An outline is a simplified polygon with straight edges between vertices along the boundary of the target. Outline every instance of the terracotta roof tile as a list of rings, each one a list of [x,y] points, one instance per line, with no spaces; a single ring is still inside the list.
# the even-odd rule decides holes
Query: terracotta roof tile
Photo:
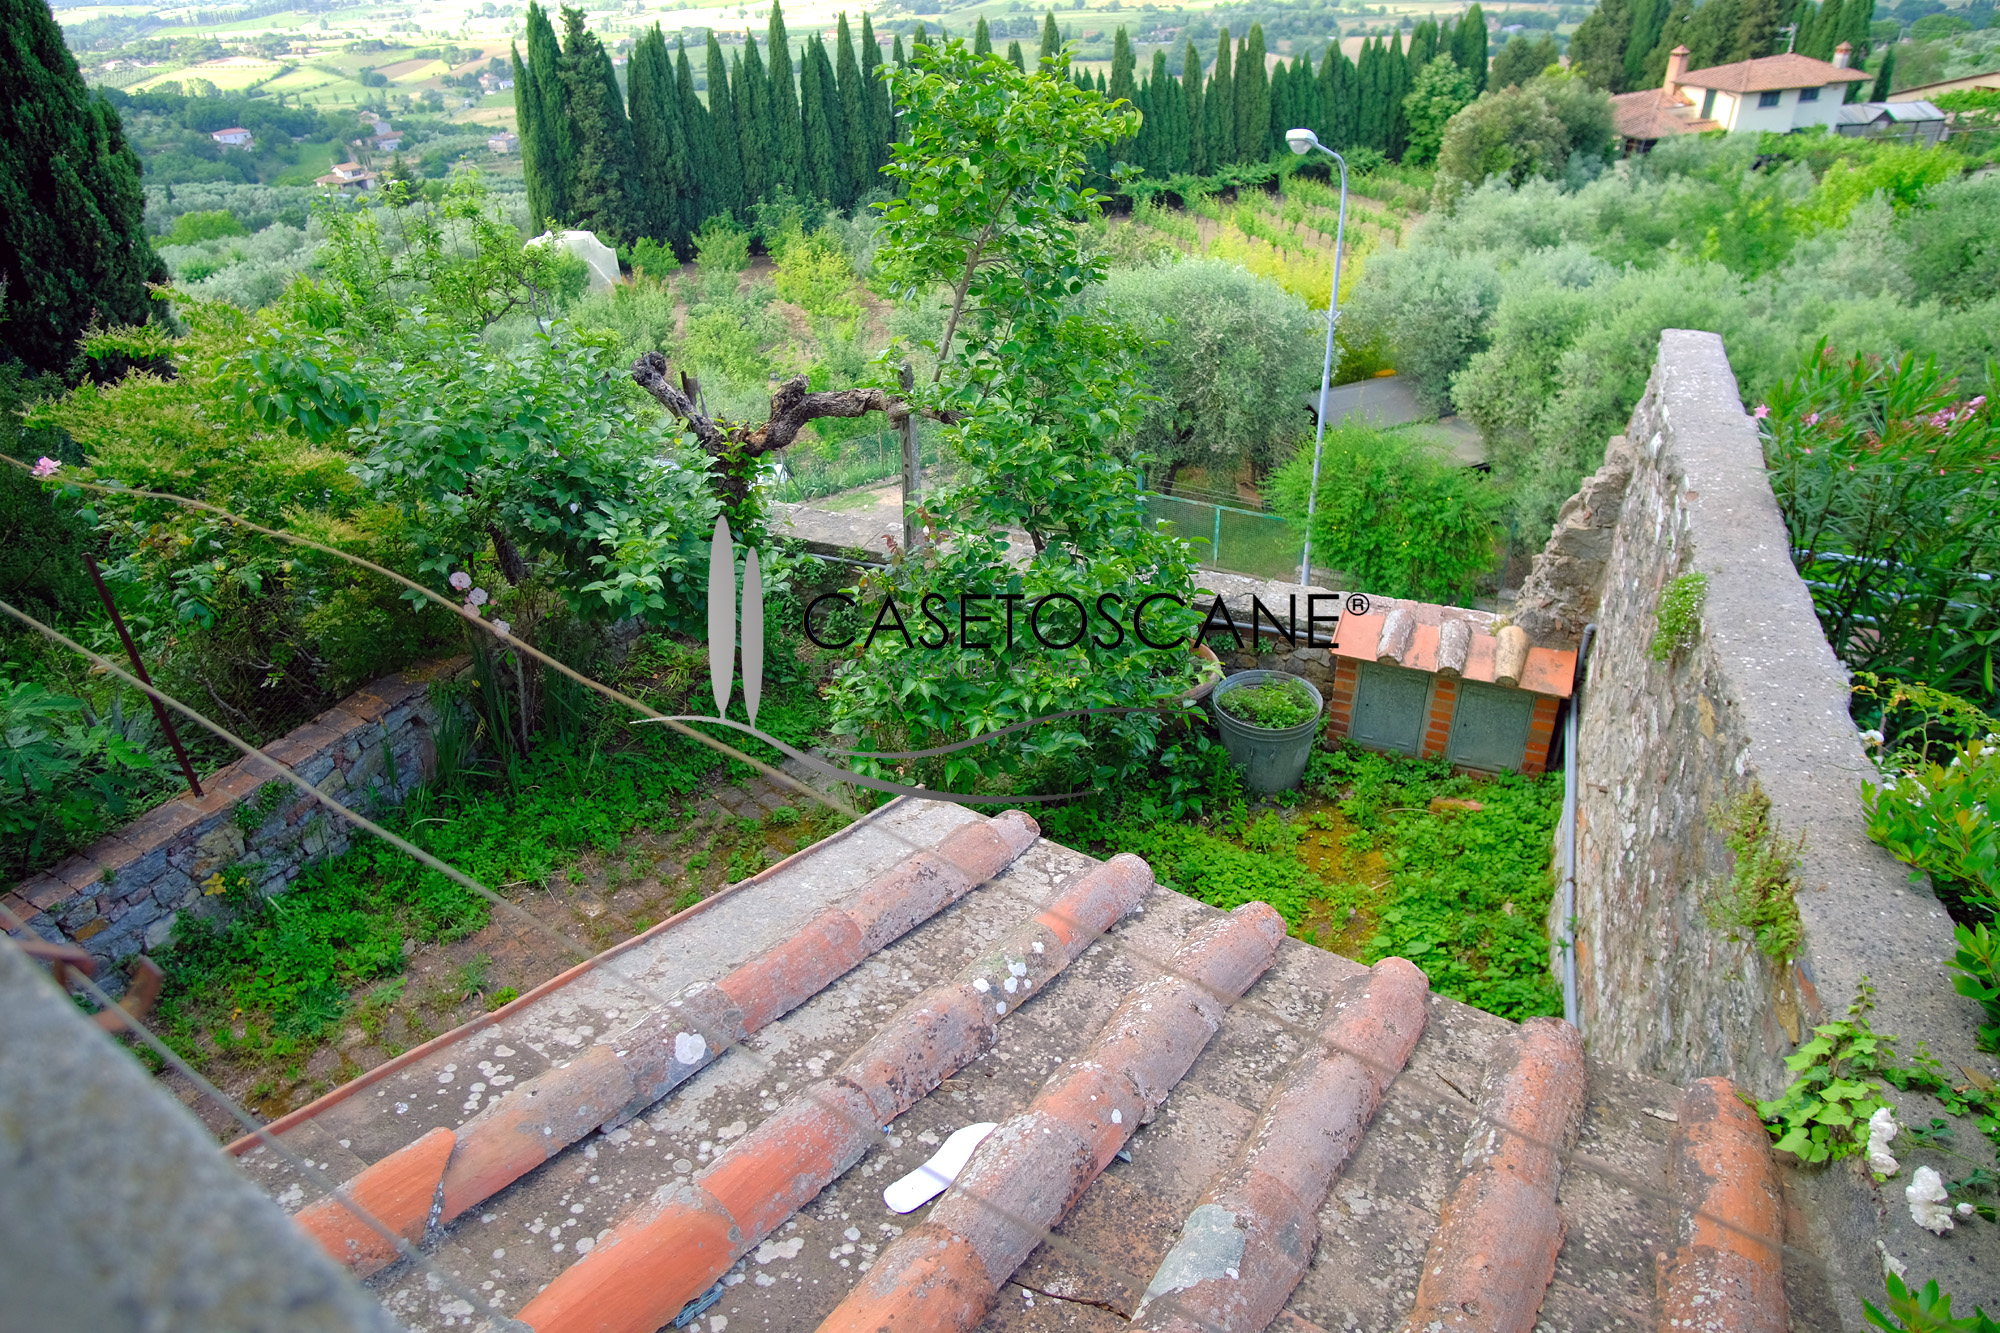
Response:
[[[555,1279],[518,1316],[538,1333],[592,1330],[652,1333],[723,1275],[732,1263],[860,1159],[875,1138],[875,1127],[892,1121],[967,1061],[991,1047],[998,1024],[1018,1007],[1004,998],[1027,979],[1031,995],[1071,962],[1095,937],[1137,904],[1153,884],[1150,869],[1137,857],[1118,856],[1083,875],[1041,915],[1061,917],[1073,927],[1067,943],[1031,918],[997,948],[908,1007],[840,1069],[785,1103],[772,1118],[738,1141],[668,1205],[649,1206],[621,1220],[598,1247]],[[703,1248],[692,1260],[674,1238],[699,1231],[718,1208],[735,1221],[727,1246]]]
[[[1000,1288],[1144,1122],[1152,1117],[1219,1027],[1224,998],[1239,997],[1267,969],[1285,935],[1284,923],[1266,903],[1250,903],[1194,932],[1173,955],[1168,971],[1137,988],[1111,1017],[1085,1054],[1051,1081],[1026,1111],[1002,1124],[982,1142],[958,1180],[917,1231],[893,1243],[881,1261],[821,1326],[822,1333],[973,1329],[990,1310]]]
[[[1786,53],[1684,72],[1679,81],[1682,86],[1716,90],[1735,94],[1823,86],[1834,83],[1868,81],[1872,76],[1860,70],[1836,66],[1829,62],[1793,53]]]
[[[1611,98],[1615,131],[1621,138],[1647,141],[1722,128],[1720,122],[1696,117],[1692,103],[1683,96],[1669,97],[1661,87],[1616,95]]]
[[[703,1066],[729,1043],[740,1040],[815,994],[875,951],[862,945],[870,934],[884,944],[962,896],[1025,851],[1039,835],[1033,820],[1018,811],[958,828],[941,842],[936,854],[919,853],[889,870],[846,908],[828,908],[787,939],[733,970],[714,986],[699,983],[610,1042],[593,1045],[577,1059],[530,1080],[459,1129],[458,1152],[435,1156],[435,1133],[378,1162],[355,1178],[350,1189],[370,1188],[375,1179],[400,1179],[420,1160],[432,1171],[431,1188],[386,1196],[379,1217],[407,1236],[430,1216],[435,1193],[444,1220],[451,1220],[598,1128],[649,1106]],[[378,1233],[331,1198],[306,1208],[300,1222],[333,1254],[365,1274],[395,1258]]]
[[[1581,1125],[1587,1079],[1580,1033],[1561,1019],[1531,1018],[1525,1022],[1513,1047],[1489,1073],[1480,1106],[1482,1119],[1468,1140],[1462,1160],[1469,1170],[1446,1203],[1426,1257],[1413,1308],[1403,1326],[1404,1333],[1450,1330],[1532,1329],[1555,1269],[1565,1227],[1556,1199],[1563,1154],[1574,1144]]]
[[[1781,1247],[1773,1240],[1783,1235],[1783,1205],[1769,1138],[1759,1120],[1725,1077],[1710,1077],[1690,1085],[1681,1101],[1669,1152],[1675,1183],[1687,1204],[1679,1229],[1681,1244],[1660,1278],[1663,1327],[1718,1333],[1784,1333],[1789,1326]]]

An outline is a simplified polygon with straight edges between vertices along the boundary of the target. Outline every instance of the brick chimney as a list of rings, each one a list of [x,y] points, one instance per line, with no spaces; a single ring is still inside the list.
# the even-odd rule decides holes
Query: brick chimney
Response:
[[[1853,48],[1850,43],[1843,41],[1834,50],[1832,63],[1838,68],[1847,69],[1850,64]]]
[[[1690,51],[1685,45],[1679,45],[1670,52],[1666,68],[1664,87],[1665,98],[1669,103],[1678,100],[1680,93],[1679,81],[1685,72]]]

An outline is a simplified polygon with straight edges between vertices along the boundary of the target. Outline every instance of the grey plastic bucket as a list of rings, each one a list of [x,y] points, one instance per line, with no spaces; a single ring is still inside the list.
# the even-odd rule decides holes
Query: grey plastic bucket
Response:
[[[1324,699],[1310,681],[1289,673],[1255,668],[1232,675],[1217,684],[1209,699],[1225,747],[1233,760],[1244,770],[1246,784],[1255,794],[1266,795],[1296,787],[1303,776],[1324,712]],[[1281,729],[1259,727],[1233,716],[1219,705],[1224,695],[1237,689],[1251,687],[1273,679],[1296,681],[1310,693],[1317,707],[1312,720]]]

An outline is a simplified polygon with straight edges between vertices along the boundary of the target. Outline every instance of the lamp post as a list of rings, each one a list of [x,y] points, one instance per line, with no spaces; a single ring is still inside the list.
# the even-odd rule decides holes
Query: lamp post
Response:
[[[1322,378],[1316,412],[1316,438],[1299,580],[1300,586],[1310,586],[1311,527],[1315,513],[1329,395],[1341,266],[1341,258],[1348,193],[1347,164],[1340,154],[1320,143],[1310,128],[1295,128],[1287,132],[1286,141],[1295,155],[1303,155],[1314,149],[1331,156],[1339,166],[1341,191]]]

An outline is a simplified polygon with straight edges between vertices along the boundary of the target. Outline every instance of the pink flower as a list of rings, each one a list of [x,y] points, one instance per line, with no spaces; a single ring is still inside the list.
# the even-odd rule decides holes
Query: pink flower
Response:
[[[1985,404],[1987,400],[1985,395],[1978,395],[1967,402],[1966,407],[1968,414],[1975,412]]]
[[[1820,415],[1816,412],[1811,412],[1804,419],[1806,425],[1817,425],[1820,419]]]
[[[496,620],[490,624],[494,630],[502,636],[508,635],[511,631],[509,623],[503,620]]]
[[[1759,404],[1755,409],[1753,414],[1755,419],[1762,420],[1768,418],[1770,411],[1768,405],[1763,404]]]
[[[60,462],[46,456],[41,456],[31,470],[32,475],[37,478],[46,478],[54,475],[62,467]]]
[[[471,576],[462,570],[451,574],[448,580],[449,585],[455,590],[463,592],[470,588],[472,583]]]
[[[479,617],[483,614],[478,605],[469,599],[462,604],[462,609],[475,618]]]
[[[481,588],[473,588],[467,595],[467,604],[474,607],[484,606],[490,599],[486,591]]]

